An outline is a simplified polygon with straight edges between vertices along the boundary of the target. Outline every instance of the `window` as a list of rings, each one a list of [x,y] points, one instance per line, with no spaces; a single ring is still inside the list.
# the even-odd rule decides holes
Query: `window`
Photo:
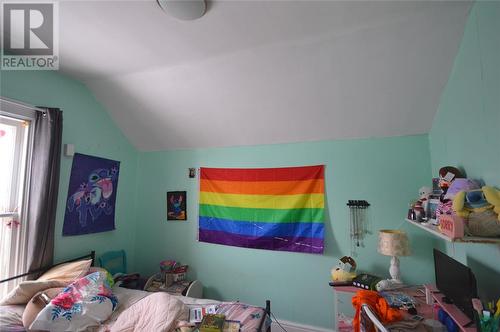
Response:
[[[29,181],[29,167],[32,131],[31,125],[33,117],[26,116],[26,112],[18,112],[1,100],[0,109],[0,154],[1,158],[0,167],[0,280],[26,272],[26,252],[25,247],[27,238],[26,219],[27,199],[27,188]],[[0,299],[4,296],[20,279],[0,284]]]

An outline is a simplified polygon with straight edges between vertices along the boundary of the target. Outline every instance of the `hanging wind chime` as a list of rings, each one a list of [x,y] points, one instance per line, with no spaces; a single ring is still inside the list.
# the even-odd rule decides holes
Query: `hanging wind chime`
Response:
[[[367,225],[366,209],[371,205],[365,200],[349,200],[347,204],[349,208],[350,212],[350,220],[349,227],[351,243],[351,256],[355,256],[358,247],[364,247],[364,240],[365,234],[368,232]]]

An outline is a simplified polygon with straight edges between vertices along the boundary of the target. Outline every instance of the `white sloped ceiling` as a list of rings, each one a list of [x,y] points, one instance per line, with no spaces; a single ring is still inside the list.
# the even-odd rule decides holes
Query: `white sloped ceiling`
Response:
[[[180,21],[163,12],[154,1],[60,1],[61,35],[60,39],[61,67],[64,72],[85,82],[107,109],[117,124],[136,147],[144,151],[279,143],[317,140],[392,136],[425,133],[429,130],[463,33],[470,2],[376,1],[216,1],[209,2],[209,11],[200,19],[193,21]]]

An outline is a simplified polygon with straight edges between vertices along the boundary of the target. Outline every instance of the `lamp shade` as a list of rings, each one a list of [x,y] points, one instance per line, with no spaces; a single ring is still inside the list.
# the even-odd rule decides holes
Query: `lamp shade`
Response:
[[[396,230],[379,230],[379,237],[378,252],[383,255],[392,256],[408,256],[411,254],[409,245],[409,241],[407,235],[404,231]]]

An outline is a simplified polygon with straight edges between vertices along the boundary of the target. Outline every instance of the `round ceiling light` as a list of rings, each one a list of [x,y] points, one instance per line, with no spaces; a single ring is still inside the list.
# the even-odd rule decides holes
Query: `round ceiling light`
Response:
[[[176,18],[183,20],[192,20],[197,19],[203,16],[206,10],[206,5],[205,0],[157,0],[158,4],[163,10],[171,15]]]

